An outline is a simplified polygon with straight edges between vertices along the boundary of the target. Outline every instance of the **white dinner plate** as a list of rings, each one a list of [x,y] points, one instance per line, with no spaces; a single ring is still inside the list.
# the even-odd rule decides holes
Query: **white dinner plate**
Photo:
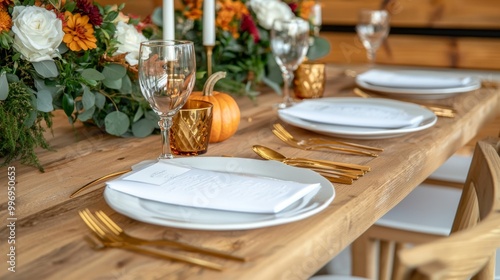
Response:
[[[458,94],[475,90],[481,87],[481,82],[478,77],[468,76],[470,78],[468,82],[462,86],[443,88],[416,88],[394,87],[372,84],[374,83],[369,83],[363,80],[358,76],[356,79],[356,84],[361,87],[370,90],[378,92],[382,94],[401,97],[417,99],[441,99],[450,97]],[[406,74],[406,75],[442,77],[464,77],[467,75],[455,73],[445,73],[438,71],[410,70],[399,70],[396,72]]]
[[[394,107],[403,110],[411,115],[423,115],[422,121],[414,125],[391,129],[367,127],[338,125],[312,122],[284,114],[282,114],[278,111],[279,118],[285,122],[292,125],[326,135],[354,139],[380,139],[396,137],[404,135],[408,133],[414,132],[426,129],[432,126],[436,123],[437,119],[436,115],[431,111],[416,104],[388,99],[376,98],[367,99],[363,98],[339,97],[323,98],[322,102],[354,103],[357,102],[365,104],[369,103],[375,106],[379,106]]]
[[[143,199],[116,191],[108,187],[105,188],[104,197],[109,206],[118,212],[133,219],[148,223],[179,228],[205,230],[241,230],[273,226],[300,220],[315,214],[327,207],[333,200],[335,196],[335,190],[332,184],[322,176],[310,170],[288,166],[280,162],[250,159],[226,157],[194,157],[190,158],[176,158],[171,160],[197,168],[214,171],[231,172],[242,174],[262,176],[305,183],[320,183],[321,187],[317,189],[278,213],[274,214],[261,214],[215,210],[174,205]],[[202,194],[208,199],[217,192],[216,185],[212,193]]]

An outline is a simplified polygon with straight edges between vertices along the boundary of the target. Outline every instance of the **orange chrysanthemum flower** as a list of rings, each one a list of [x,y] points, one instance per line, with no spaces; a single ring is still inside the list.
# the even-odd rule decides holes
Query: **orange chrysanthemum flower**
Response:
[[[219,0],[218,3],[220,8],[219,9],[216,16],[216,26],[226,31],[231,32],[234,38],[238,38],[240,34],[238,31],[241,19],[242,19],[243,15],[248,15],[249,12],[245,4],[240,1],[226,0]]]
[[[315,1],[313,0],[305,0],[301,2],[299,10],[300,12],[300,17],[307,20],[309,19],[312,8],[315,4]]]
[[[186,5],[184,13],[184,16],[189,19],[193,20],[197,20],[201,19],[203,13],[202,8],[202,6],[203,0],[192,0],[190,1],[186,1]]]
[[[10,30],[12,26],[12,20],[10,16],[7,11],[1,11],[0,9],[0,33],[4,31],[10,31]]]
[[[94,35],[94,30],[92,25],[89,21],[89,17],[78,14],[72,14],[69,12],[65,12],[66,19],[66,23],[63,29],[65,33],[63,40],[71,51],[76,51],[92,49],[98,48],[96,44],[97,40]]]

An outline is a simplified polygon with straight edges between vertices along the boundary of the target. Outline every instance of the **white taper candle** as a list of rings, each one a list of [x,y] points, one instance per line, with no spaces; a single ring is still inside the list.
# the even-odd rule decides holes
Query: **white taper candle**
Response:
[[[203,45],[206,46],[214,46],[215,44],[215,0],[204,0],[203,7]]]
[[[175,38],[175,23],[174,4],[174,0],[163,0],[163,39],[166,40],[174,40]]]

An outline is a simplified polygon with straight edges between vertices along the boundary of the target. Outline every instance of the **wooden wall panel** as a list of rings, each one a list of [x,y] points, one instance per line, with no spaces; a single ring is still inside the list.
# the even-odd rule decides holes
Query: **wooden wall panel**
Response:
[[[462,38],[459,42],[458,46],[459,60],[459,67],[470,68],[493,69],[500,70],[500,39],[498,38],[494,40],[485,38]]]
[[[386,47],[382,47],[377,54],[377,62],[384,64],[405,65],[462,68],[491,69],[500,70],[500,40],[494,40],[482,38],[462,38],[427,36],[395,35],[390,35],[388,39]],[[356,35],[352,33],[343,33],[325,32],[320,35],[331,42],[332,49],[328,56],[322,59],[326,62],[343,63],[367,63],[365,50]]]
[[[471,28],[494,29],[500,29],[500,1],[496,0],[391,0],[387,7],[391,14],[391,24],[400,26],[411,27],[430,27],[453,28]],[[357,13],[361,8],[380,8],[383,0],[323,0],[323,22],[326,24],[333,24],[352,25],[356,23]]]

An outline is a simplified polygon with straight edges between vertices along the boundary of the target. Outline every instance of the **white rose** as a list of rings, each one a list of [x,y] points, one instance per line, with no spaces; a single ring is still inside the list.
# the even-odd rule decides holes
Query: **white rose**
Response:
[[[125,58],[128,63],[133,66],[138,64],[139,55],[140,43],[147,40],[145,36],[141,33],[137,31],[135,27],[132,25],[127,24],[121,21],[117,22],[117,30],[116,28],[115,38],[119,41],[118,50],[113,55],[127,53]]]
[[[296,17],[290,7],[285,3],[280,0],[252,0],[249,4],[251,8],[256,14],[259,25],[268,30],[271,29],[273,22],[277,19],[292,19]]]
[[[49,60],[58,55],[58,47],[62,42],[64,34],[62,27],[62,21],[58,18],[54,12],[35,6],[15,6],[12,15],[12,21],[13,23],[12,30],[15,35],[13,47],[22,54],[22,58],[31,62],[35,62]]]

